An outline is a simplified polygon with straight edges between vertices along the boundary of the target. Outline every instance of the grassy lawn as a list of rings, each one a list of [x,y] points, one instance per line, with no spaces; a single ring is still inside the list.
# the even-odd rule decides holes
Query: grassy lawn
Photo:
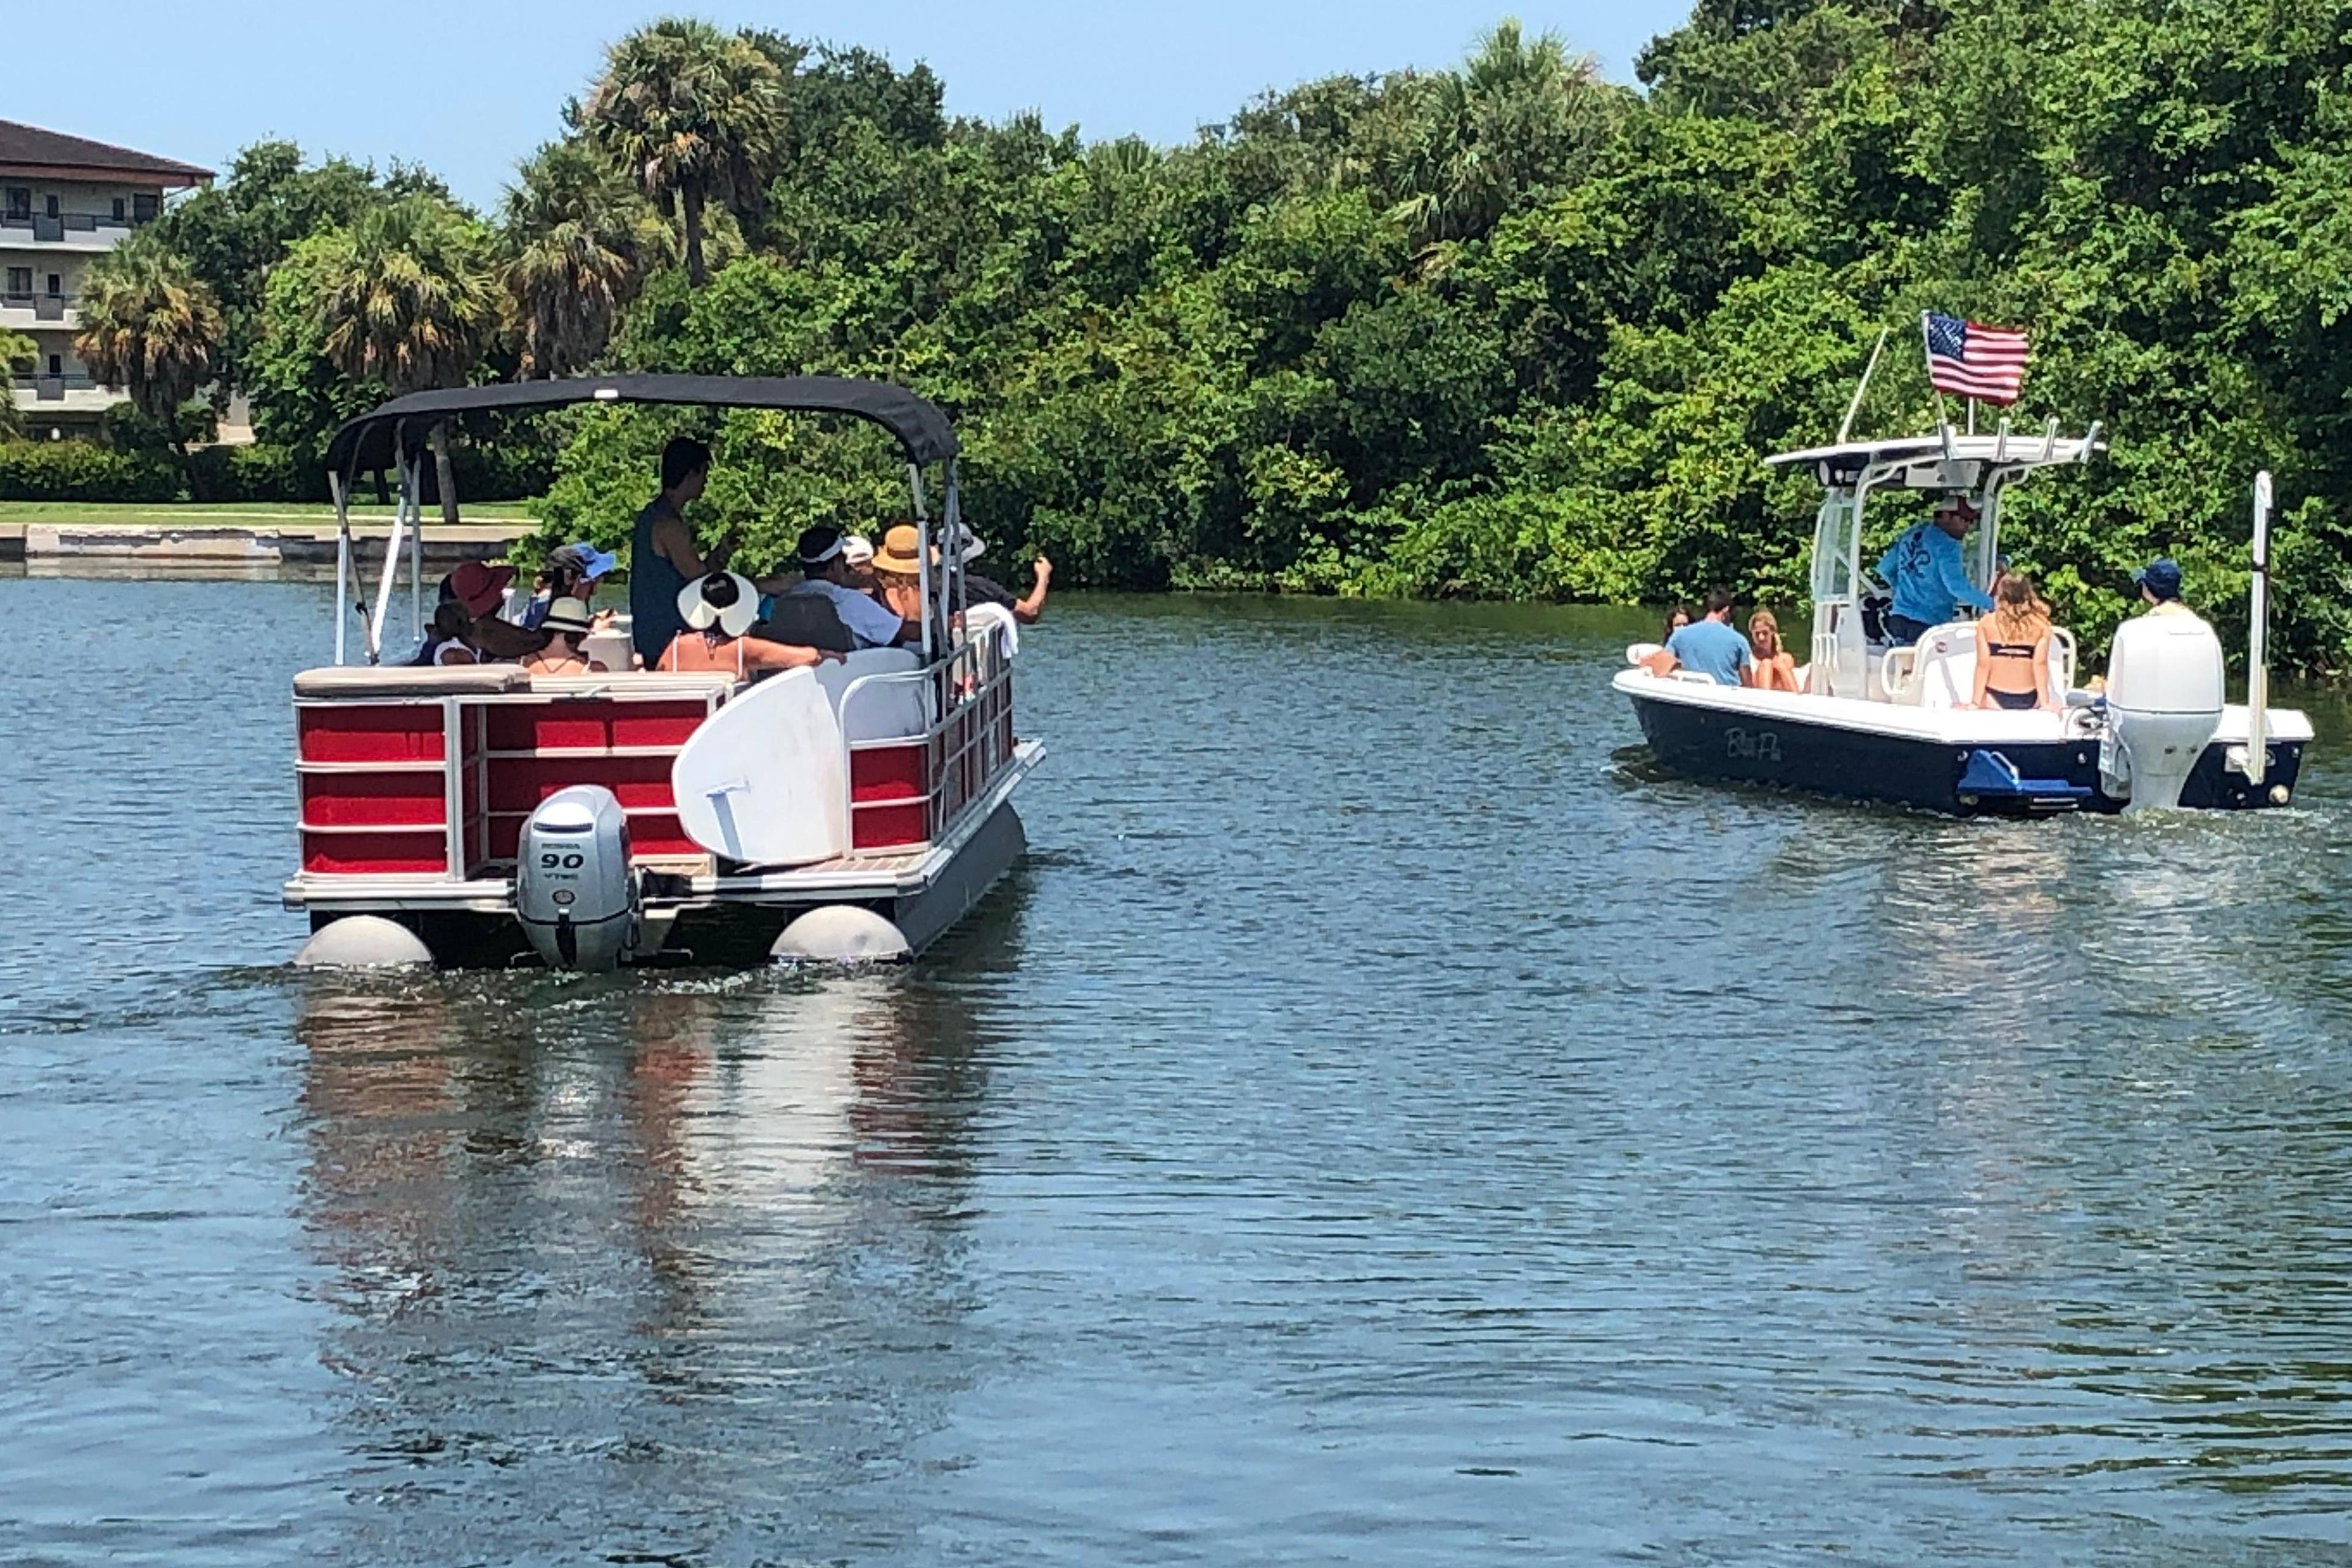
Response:
[[[210,525],[228,527],[268,526],[271,521],[333,522],[332,506],[310,502],[129,503],[0,500],[0,524],[19,523],[67,524],[114,523],[138,526],[200,527]],[[535,522],[540,503],[529,500],[515,502],[463,502],[461,521],[481,523]],[[371,503],[352,508],[353,521],[389,522],[392,510]],[[437,510],[427,509],[427,527],[439,521]]]

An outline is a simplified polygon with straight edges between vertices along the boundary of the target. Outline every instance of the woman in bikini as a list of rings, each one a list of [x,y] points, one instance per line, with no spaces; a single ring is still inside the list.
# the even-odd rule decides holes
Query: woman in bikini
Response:
[[[607,666],[588,658],[583,650],[582,642],[594,628],[586,603],[575,596],[559,596],[551,601],[540,626],[547,640],[543,647],[522,660],[526,672],[534,676],[572,675],[606,672]]]
[[[1753,660],[1743,675],[1743,683],[1754,689],[1798,693],[1802,690],[1796,674],[1794,658],[1782,647],[1777,620],[1769,610],[1759,609],[1751,616],[1748,628]]]
[[[1978,653],[1975,662],[1972,706],[1980,709],[2056,710],[2059,705],[2051,689],[2050,647],[2053,619],[2025,574],[2011,570],[2000,576],[1994,588],[1994,608],[1977,622]]]
[[[746,635],[758,615],[758,591],[748,579],[723,570],[688,582],[677,597],[677,608],[686,625],[662,654],[656,668],[663,671],[730,672],[741,679],[770,671],[813,666],[826,657],[813,647],[774,642]]]

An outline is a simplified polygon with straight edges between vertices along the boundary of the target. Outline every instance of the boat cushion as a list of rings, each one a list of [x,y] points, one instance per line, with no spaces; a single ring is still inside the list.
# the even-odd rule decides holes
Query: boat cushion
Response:
[[[565,675],[541,675],[529,678],[529,689],[537,694],[562,696],[586,696],[615,691],[635,697],[667,694],[699,696],[711,691],[732,691],[739,683],[731,674],[714,671],[646,671],[630,670]]]
[[[528,689],[530,681],[520,666],[511,664],[475,664],[449,666],[350,666],[324,667],[299,672],[294,679],[294,694],[299,698],[417,697],[488,694]]]

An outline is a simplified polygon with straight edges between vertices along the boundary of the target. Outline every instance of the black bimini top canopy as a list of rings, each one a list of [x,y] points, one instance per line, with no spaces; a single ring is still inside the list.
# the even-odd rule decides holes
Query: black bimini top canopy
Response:
[[[341,426],[326,453],[329,471],[345,476],[394,466],[398,454],[417,451],[434,426],[452,417],[480,412],[516,412],[589,403],[632,403],[838,413],[863,418],[885,428],[898,441],[909,461],[919,464],[952,458],[959,448],[946,416],[934,405],[900,387],[877,381],[823,376],[773,378],[659,374],[628,374],[488,384],[417,393],[396,398]]]

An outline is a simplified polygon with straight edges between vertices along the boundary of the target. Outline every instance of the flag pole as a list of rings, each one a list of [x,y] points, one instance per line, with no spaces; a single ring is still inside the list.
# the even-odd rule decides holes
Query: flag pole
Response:
[[[1930,311],[1923,310],[1920,315],[1923,348],[1923,362],[1927,365],[1936,407],[1938,434],[1942,441],[1948,461],[1951,458],[1950,428],[1942,389],[1935,387],[1932,370],[1933,351],[1929,327]]]
[[[1845,444],[1890,330],[1883,325],[1840,426],[1836,439],[1838,445]]]

